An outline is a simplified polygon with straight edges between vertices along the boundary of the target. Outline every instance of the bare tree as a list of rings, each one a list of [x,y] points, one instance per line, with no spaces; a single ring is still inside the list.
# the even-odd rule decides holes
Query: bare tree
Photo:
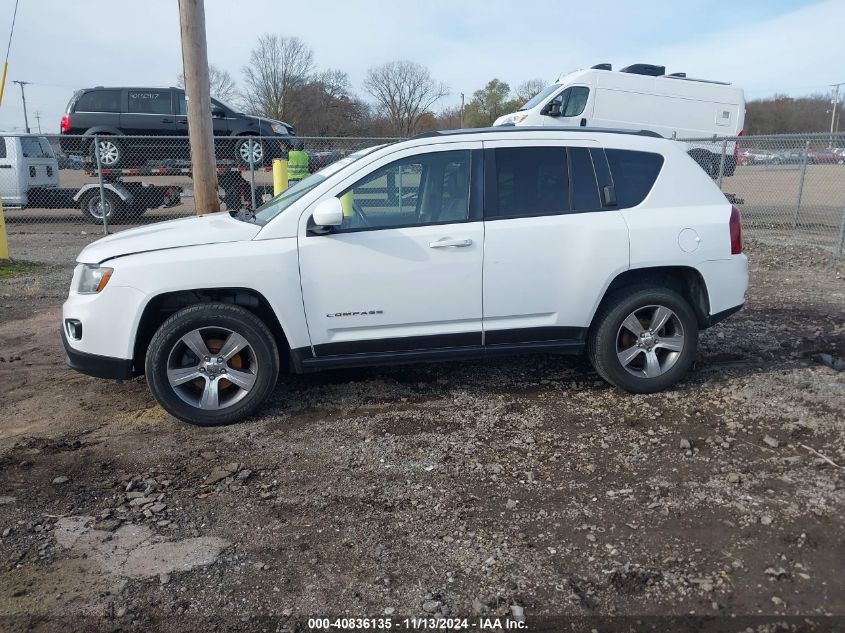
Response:
[[[235,83],[231,76],[228,72],[209,63],[209,75],[211,96],[225,102],[229,103],[233,101],[238,95]],[[177,85],[184,89],[184,76],[181,72],[177,78]]]
[[[538,78],[534,78],[523,82],[517,86],[514,97],[517,102],[518,100],[520,106],[538,94],[546,87],[547,83],[543,80]]]
[[[433,104],[448,93],[448,86],[433,79],[428,69],[414,62],[408,61],[396,61],[368,70],[364,83],[364,88],[373,97],[389,119],[396,133],[402,136],[409,136],[416,131],[422,117]]]
[[[283,119],[290,108],[294,91],[305,84],[314,66],[314,55],[312,49],[297,37],[283,37],[266,34],[259,37],[257,45],[250,54],[250,64],[243,69],[245,86],[242,95],[247,108],[253,112],[273,119]]]
[[[341,136],[358,133],[368,117],[367,106],[353,95],[348,76],[344,71],[328,69],[315,75],[305,84],[296,90],[293,96],[292,104],[286,115],[288,122],[293,124],[301,135],[310,136]]]

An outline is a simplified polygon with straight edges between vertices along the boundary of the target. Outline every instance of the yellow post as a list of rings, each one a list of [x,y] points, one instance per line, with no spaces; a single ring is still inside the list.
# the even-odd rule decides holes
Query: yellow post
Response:
[[[0,260],[7,260],[10,258],[8,244],[3,212],[2,200],[0,200]]]
[[[0,78],[0,104],[2,103],[2,99],[4,92],[5,85],[7,72],[7,63],[4,63],[2,73],[2,78]]]
[[[273,175],[274,197],[284,192],[288,187],[288,161],[285,159],[273,159]]]
[[[352,205],[353,199],[353,191],[349,191],[340,197],[340,201],[342,206],[343,214],[344,217],[352,217],[354,213]]]

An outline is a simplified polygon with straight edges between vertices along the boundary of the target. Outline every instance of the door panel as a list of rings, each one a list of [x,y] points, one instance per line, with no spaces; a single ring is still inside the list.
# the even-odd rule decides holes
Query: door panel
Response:
[[[507,155],[499,152],[485,170],[485,250],[483,270],[484,329],[486,345],[554,340],[583,339],[606,284],[629,265],[628,231],[621,213],[613,210],[580,211],[578,205],[594,200],[593,196],[573,195],[573,188],[586,183],[595,190],[596,183],[573,171],[573,161],[552,152],[552,148],[598,148],[597,144],[580,140],[532,142],[531,147],[539,149],[536,161],[524,154],[524,141],[484,142],[485,149],[518,150],[519,163],[509,169]],[[508,206],[515,205],[511,200],[519,200],[522,209],[530,211],[530,217],[509,217]],[[549,164],[554,160],[564,160],[567,179],[562,190],[557,168]],[[569,195],[567,211],[561,211],[560,195]],[[545,215],[537,205],[543,205],[550,210]]]
[[[337,230],[321,236],[307,233],[314,205],[301,215],[299,229],[299,255],[304,303],[313,352],[318,356],[437,349],[481,345],[482,290],[481,285],[484,227],[480,217],[474,217],[469,199],[470,165],[453,160],[446,155],[470,158],[472,149],[480,149],[481,143],[447,143],[436,148],[403,150],[375,161],[328,194],[340,197],[345,210],[344,224]],[[363,208],[365,221],[355,215]]]

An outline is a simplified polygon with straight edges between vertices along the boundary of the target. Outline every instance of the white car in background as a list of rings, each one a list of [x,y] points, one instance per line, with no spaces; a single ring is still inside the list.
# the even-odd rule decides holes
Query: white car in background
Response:
[[[235,421],[255,411],[270,396],[281,370],[300,373],[325,369],[532,353],[588,353],[597,372],[610,383],[634,393],[648,393],[670,387],[683,377],[695,357],[699,332],[741,308],[747,286],[747,261],[742,252],[740,214],[680,147],[649,132],[506,127],[429,133],[402,142],[358,152],[301,181],[247,217],[220,214],[177,220],[119,233],[94,242],[81,252],[63,311],[62,333],[70,367],[91,375],[119,379],[145,373],[154,396],[171,415],[194,424],[215,425]]]

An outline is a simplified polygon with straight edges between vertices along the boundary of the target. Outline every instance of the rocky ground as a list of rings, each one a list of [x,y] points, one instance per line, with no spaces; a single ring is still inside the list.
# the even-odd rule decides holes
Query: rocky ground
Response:
[[[309,617],[450,617],[523,619],[535,630],[577,630],[624,624],[626,630],[666,621],[648,616],[676,616],[672,630],[845,631],[845,373],[829,366],[845,356],[845,267],[821,251],[751,244],[752,284],[746,309],[703,335],[695,371],[677,389],[638,397],[609,388],[581,359],[550,357],[348,371],[284,379],[259,417],[227,428],[199,429],[177,422],[155,405],[142,378],[118,385],[81,376],[65,368],[56,331],[71,264],[36,269],[0,282],[0,394],[0,630],[307,630]],[[31,243],[26,258],[35,260],[45,244]]]

